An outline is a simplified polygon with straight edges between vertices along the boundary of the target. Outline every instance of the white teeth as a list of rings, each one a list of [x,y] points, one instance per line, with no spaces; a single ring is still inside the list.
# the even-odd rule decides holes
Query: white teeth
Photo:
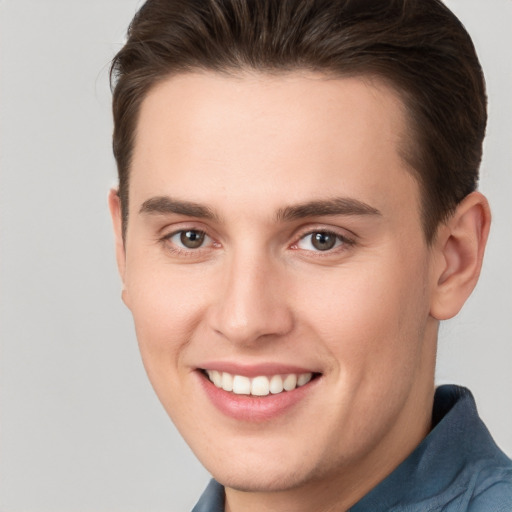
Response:
[[[283,387],[283,380],[281,376],[279,375],[275,375],[271,378],[270,383],[270,392],[273,394],[277,394],[282,392],[284,388]]]
[[[305,374],[300,374],[297,379],[297,385],[298,387],[302,386],[306,384],[310,381],[312,377],[312,373],[309,373]]]
[[[252,379],[251,388],[251,394],[257,396],[265,396],[269,394],[270,390],[270,386],[269,379],[264,376],[260,376]]]
[[[259,396],[266,396],[270,394],[278,394],[284,391],[291,391],[298,387],[303,386],[311,381],[313,375],[311,372],[299,374],[274,375],[270,377],[264,376],[259,376],[251,378],[239,375],[235,375],[225,372],[220,372],[216,370],[205,370],[211,382],[217,387],[229,392],[237,394]]]
[[[294,374],[290,374],[285,377],[283,384],[284,390],[289,391],[295,389],[295,388],[297,384],[297,376]]]
[[[251,382],[249,378],[244,376],[234,375],[232,383],[232,387],[233,393],[238,394],[251,394]]]
[[[233,377],[230,373],[223,372],[222,374],[221,387],[226,391],[233,391]]]
[[[219,388],[222,387],[222,374],[219,372],[215,370],[209,372],[210,379],[211,379],[215,386]]]

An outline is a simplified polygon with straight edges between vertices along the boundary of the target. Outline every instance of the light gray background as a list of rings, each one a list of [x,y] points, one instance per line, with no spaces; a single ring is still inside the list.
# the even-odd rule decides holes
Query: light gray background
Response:
[[[209,478],[182,441],[152,393],[140,362],[130,317],[121,302],[106,201],[108,188],[115,183],[115,168],[110,147],[111,125],[108,62],[120,46],[128,23],[140,2],[135,0],[5,0],[0,3],[0,178],[0,357],[0,510],[4,512],[153,511],[188,511]],[[455,382],[469,386],[476,396],[480,411],[502,449],[512,455],[512,185],[511,181],[512,141],[512,2],[508,0],[452,0],[448,2],[472,33],[487,76],[490,103],[490,119],[480,186],[492,203],[494,223],[481,282],[461,315],[441,328],[438,382]]]

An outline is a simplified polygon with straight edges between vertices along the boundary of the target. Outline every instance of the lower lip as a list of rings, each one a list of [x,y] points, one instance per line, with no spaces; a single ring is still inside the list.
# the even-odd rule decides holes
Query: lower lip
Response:
[[[271,394],[261,397],[249,395],[239,395],[216,387],[202,372],[198,372],[202,387],[213,404],[225,415],[240,421],[253,422],[262,422],[271,420],[283,414],[295,406],[309,394],[317,384],[320,379],[316,378],[311,381],[304,386],[298,387],[291,391],[284,391],[275,395]]]

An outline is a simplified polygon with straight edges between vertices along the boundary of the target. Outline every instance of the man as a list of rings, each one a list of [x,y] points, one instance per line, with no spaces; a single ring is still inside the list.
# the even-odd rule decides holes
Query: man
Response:
[[[434,390],[434,376],[438,323],[456,315],[477,283],[491,219],[486,198],[476,190],[486,118],[484,79],[470,39],[459,21],[437,0],[322,1],[148,0],[132,22],[127,43],[114,59],[114,150],[121,180],[109,199],[116,234],[118,263],[123,283],[123,299],[133,315],[144,365],[159,399],[193,451],[214,477],[194,511],[242,511],[512,510],[512,464],[492,440],[478,417],[470,391],[453,386]]]

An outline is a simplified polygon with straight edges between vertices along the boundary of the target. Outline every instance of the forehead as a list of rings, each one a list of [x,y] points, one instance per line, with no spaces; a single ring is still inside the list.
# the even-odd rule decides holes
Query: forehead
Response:
[[[314,197],[324,197],[336,190],[337,195],[346,195],[367,201],[376,201],[380,210],[389,198],[404,192],[417,196],[417,187],[400,155],[400,148],[405,144],[407,129],[404,107],[397,93],[381,82],[362,78],[334,78],[312,73],[294,73],[271,75],[254,73],[229,76],[206,72],[177,75],[155,86],[142,103],[136,134],[130,182],[130,202],[136,206],[158,191],[172,195],[181,194],[194,201],[209,203],[222,200],[234,202],[238,195],[244,201],[254,200],[260,207],[281,207],[286,193],[286,202],[306,201]]]

